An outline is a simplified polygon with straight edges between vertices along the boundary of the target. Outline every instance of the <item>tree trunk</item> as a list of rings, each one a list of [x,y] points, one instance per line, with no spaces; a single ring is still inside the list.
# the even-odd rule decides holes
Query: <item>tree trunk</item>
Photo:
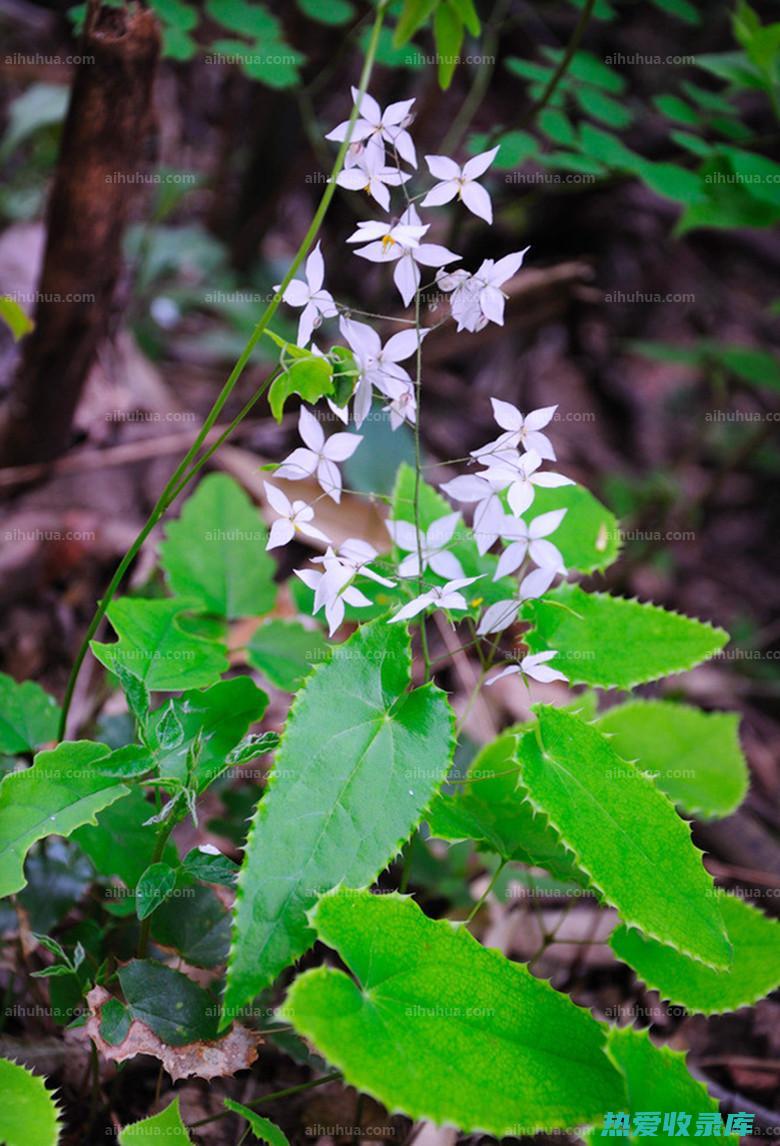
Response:
[[[50,461],[64,452],[70,443],[72,419],[84,385],[108,326],[114,292],[121,267],[122,238],[134,193],[143,182],[144,145],[153,125],[152,93],[160,40],[155,14],[135,6],[112,10],[90,0],[80,62],[76,74],[47,212],[47,243],[34,311],[35,329],[23,343],[21,360],[0,425],[0,465],[8,466]]]

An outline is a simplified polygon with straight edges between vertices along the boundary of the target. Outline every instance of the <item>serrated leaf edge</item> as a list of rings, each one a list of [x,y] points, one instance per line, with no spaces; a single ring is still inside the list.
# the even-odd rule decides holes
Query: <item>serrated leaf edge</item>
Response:
[[[54,1146],[58,1146],[61,1138],[63,1109],[59,1104],[56,1090],[52,1091],[46,1086],[47,1078],[37,1073],[18,1060],[10,1057],[4,1059],[23,1071],[30,1078],[36,1080],[44,1094],[49,1101],[54,1112],[56,1137]],[[9,1146],[28,1146],[21,1143],[9,1143]]]

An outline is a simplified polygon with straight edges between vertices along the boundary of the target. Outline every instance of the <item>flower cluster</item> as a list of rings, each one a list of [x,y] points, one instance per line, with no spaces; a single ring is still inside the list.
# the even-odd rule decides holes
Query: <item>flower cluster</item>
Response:
[[[269,503],[279,516],[272,526],[268,548],[284,545],[299,534],[325,544],[325,555],[313,559],[314,568],[295,571],[314,594],[314,613],[324,610],[332,636],[344,619],[345,606],[368,607],[373,603],[354,583],[360,575],[391,589],[411,580],[417,590],[390,620],[402,622],[432,609],[464,614],[472,607],[462,590],[486,576],[504,584],[509,576],[517,577],[517,593],[489,604],[478,621],[477,637],[500,633],[516,621],[522,602],[545,594],[557,576],[567,575],[562,554],[549,537],[562,525],[566,508],[528,516],[537,490],[571,484],[570,479],[541,467],[556,456],[545,430],[556,412],[554,405],[524,415],[511,403],[492,398],[493,412],[500,434],[471,453],[473,470],[444,483],[440,488],[455,503],[473,507],[470,535],[481,558],[500,545],[500,554],[489,571],[468,577],[456,552],[461,511],[445,514],[424,530],[408,520],[390,520],[385,524],[399,556],[391,579],[370,568],[380,555],[368,542],[352,538],[337,549],[314,521],[315,503],[290,499],[277,486],[265,484]],[[419,164],[410,131],[414,100],[400,101],[383,109],[370,95],[352,91],[357,110],[339,186],[365,193],[387,218],[361,221],[346,240],[358,257],[373,263],[393,265],[393,281],[406,308],[419,298],[425,267],[436,271],[432,284],[449,295],[449,316],[459,331],[480,331],[490,322],[504,324],[505,284],[520,270],[528,247],[495,260],[486,258],[474,273],[451,267],[461,256],[442,245],[427,241],[431,223],[420,216],[407,187]],[[324,287],[325,267],[319,243],[305,262],[304,278],[290,281],[283,301],[301,310],[297,345],[307,348],[325,320],[338,318],[340,335],[353,355],[355,380],[347,403],[327,399],[332,412],[345,424],[360,429],[378,396],[394,428],[417,421],[421,347],[430,330],[420,325],[418,303],[414,323],[383,341],[372,326],[355,318],[356,311],[338,303]],[[339,465],[351,456],[362,440],[360,433],[338,432],[326,437],[317,416],[302,405],[298,428],[303,443],[279,465],[274,476],[287,481],[317,481],[323,496],[339,503],[343,487]],[[434,186],[416,197],[422,210],[458,200],[470,212],[490,225],[494,219],[490,195],[480,182],[499,152],[497,146],[460,164],[446,156],[424,156]],[[530,654],[498,675],[518,673],[542,681],[566,679],[547,664],[555,652]],[[406,204],[400,213],[391,215],[391,191],[401,190]],[[350,125],[345,120],[325,137],[343,143]],[[324,353],[313,344],[311,353]]]

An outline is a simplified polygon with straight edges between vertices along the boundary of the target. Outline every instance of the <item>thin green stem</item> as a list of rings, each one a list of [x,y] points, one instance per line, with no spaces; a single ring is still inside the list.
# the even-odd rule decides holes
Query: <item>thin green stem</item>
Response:
[[[483,893],[474,905],[462,926],[468,926],[472,921],[486,901],[496,884],[508,861],[503,859],[496,869]]]
[[[284,292],[313,245],[336,189],[336,179],[342,167],[350,143],[353,126],[357,118],[360,99],[368,86],[373,67],[388,0],[382,0],[378,7],[359,82],[359,94],[351,113],[345,138],[340,147],[328,181],[310,225],[276,293],[259,320],[206,418],[195,440],[165,486],[147,520],[116,570],[103,597],[100,601],[76,656],[65,691],[58,733],[59,741],[65,737],[68,716],[77,679],[91,641],[126,573],[146,540],[182,486],[182,480],[189,471],[209,433],[217,421],[224,406],[242,375],[256,347],[280,305]]]
[[[422,466],[420,429],[421,417],[422,340],[420,334],[420,289],[415,292],[415,329],[417,333],[417,346],[415,362],[415,391],[416,409],[414,434],[415,456],[415,476],[413,500],[413,508],[418,560],[418,594],[423,594],[423,574],[422,543],[420,523],[420,499]],[[420,629],[421,647],[423,656],[425,681],[429,681],[431,674],[431,664],[427,637],[425,613],[420,616]]]
[[[578,49],[591,17],[595,4],[595,0],[586,0],[577,23],[563,55],[539,99],[529,110],[521,121],[521,127],[536,118],[541,111],[547,106],[567,71]]]
[[[339,1072],[332,1072],[316,1079],[282,1090],[276,1091],[244,1104],[249,1107],[258,1106],[268,1102],[292,1096],[303,1091],[337,1080],[342,1079]],[[190,1128],[194,1129],[221,1119],[232,1112],[224,1111],[218,1114],[213,1115],[190,1124]]]
[[[165,848],[176,822],[175,818],[172,813],[170,819],[161,824],[157,836],[150,864],[158,863],[162,858]],[[149,942],[152,918],[149,914],[142,922],[139,936],[138,951],[138,958],[143,960],[146,956]]]

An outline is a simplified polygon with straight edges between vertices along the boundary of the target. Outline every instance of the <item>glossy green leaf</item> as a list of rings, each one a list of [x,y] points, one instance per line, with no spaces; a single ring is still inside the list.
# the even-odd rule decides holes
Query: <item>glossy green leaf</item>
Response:
[[[110,757],[111,752],[105,745],[84,741],[62,743],[57,748],[39,752],[31,768],[6,775],[0,784],[0,897],[19,891],[25,884],[23,865],[26,854],[35,842],[49,835],[67,836],[81,825],[95,822],[96,813],[128,793],[128,788],[114,779],[101,774],[96,766]]]
[[[267,791],[258,808],[248,840],[239,881],[225,1000],[228,1016],[255,995],[310,946],[315,938],[305,916],[321,892],[337,885],[359,886],[369,883],[387,865],[410,834],[448,772],[452,756],[453,715],[445,697],[432,683],[409,693],[411,662],[409,638],[404,628],[380,620],[364,626],[334,651],[332,660],[316,669],[307,679],[292,708]]]
[[[176,883],[176,872],[170,865],[160,862],[151,865],[142,873],[136,888],[136,913],[139,920],[143,920],[153,913],[174,890]]]
[[[0,1107],[0,1140],[7,1146],[56,1146],[60,1141],[60,1112],[51,1093],[47,1088],[42,1078],[18,1063],[0,1057],[0,1091],[4,1099]]]
[[[119,639],[111,644],[92,641],[91,648],[97,659],[111,671],[120,666],[137,676],[151,691],[168,691],[205,687],[215,682],[228,667],[227,653],[223,645],[185,631],[180,624],[181,614],[193,607],[190,602],[172,599],[119,598],[108,607],[107,615]]]
[[[650,1136],[654,1143],[679,1142],[680,1138],[700,1136],[697,1126],[700,1115],[717,1115],[717,1138],[728,1146],[737,1146],[738,1138],[721,1134],[718,1104],[708,1093],[702,1083],[692,1077],[687,1068],[685,1054],[664,1046],[657,1046],[651,1041],[647,1030],[610,1028],[607,1055],[624,1077],[628,1102],[622,1109],[634,1129],[634,1117],[644,1113],[645,1133],[626,1133],[620,1137],[633,1143],[645,1143]],[[591,1145],[605,1142],[605,1136],[595,1131],[588,1137]],[[682,1123],[676,1117],[670,1125],[664,1126],[664,1115],[682,1115]]]
[[[598,725],[602,732],[610,735],[613,748],[622,758],[635,762],[641,770],[653,774],[657,784],[683,810],[700,818],[726,817],[739,806],[747,792],[748,772],[739,739],[739,717],[732,713],[706,713],[695,707],[662,700],[635,700],[610,710],[599,718]]]
[[[579,87],[574,90],[577,102],[584,113],[605,123],[609,126],[617,129],[621,129],[629,125],[633,119],[633,113],[627,105],[612,97],[595,87]]]
[[[557,650],[556,664],[572,684],[583,683],[605,688],[630,689],[636,685],[689,669],[713,656],[727,643],[728,636],[723,630],[656,606],[600,593],[587,593],[575,585],[563,583],[540,600],[525,603],[521,615],[534,626],[525,638],[531,651]]]
[[[260,672],[273,686],[288,692],[295,692],[315,665],[329,657],[329,646],[320,629],[306,628],[298,621],[271,620],[258,627],[251,636],[247,646],[247,659],[249,664]]]
[[[238,874],[239,866],[227,856],[218,851],[215,855],[214,850],[207,850],[212,845],[205,845],[200,847],[193,848],[185,857],[182,862],[182,869],[190,876],[201,881],[230,887],[234,885]]]
[[[396,47],[402,47],[431,17],[440,0],[404,0],[403,6],[399,20],[395,30],[394,41]]]
[[[678,816],[671,803],[648,776],[620,758],[597,728],[562,710],[538,705],[539,739],[532,733],[525,734],[520,745],[522,780],[533,806],[545,815],[606,903],[616,908],[623,921],[709,965],[723,968],[729,965],[731,951],[710,876],[702,864],[700,851],[692,844],[690,826]]]
[[[285,403],[292,394],[297,394],[306,402],[313,405],[321,398],[333,393],[333,365],[327,358],[315,356],[308,351],[305,356],[295,361],[279,376],[273,382],[269,391],[269,404],[275,420],[280,423]]]
[[[181,1146],[192,1145],[192,1140],[182,1120],[179,1105],[179,1097],[177,1096],[159,1113],[127,1126],[120,1132],[118,1140],[120,1146],[152,1146],[159,1143],[161,1139]]]
[[[173,1046],[186,1045],[197,1041],[215,1039],[217,1031],[216,1005],[212,995],[180,972],[150,960],[135,959],[118,969],[118,978],[132,1017],[145,1023],[163,1042]]]
[[[390,1111],[457,1127],[462,1131],[521,1136],[541,1130],[586,1124],[625,1101],[621,1079],[605,1058],[605,1030],[585,1011],[495,950],[483,948],[464,927],[427,918],[412,900],[395,894],[375,896],[365,891],[340,890],[322,897],[310,917],[320,939],[335,950],[355,977],[323,965],[296,978],[280,1013],[344,1074],[345,1081],[382,1102]]]
[[[231,751],[239,744],[251,725],[262,718],[268,703],[268,697],[248,676],[242,676],[219,682],[202,691],[191,690],[171,702],[170,710],[175,714],[182,728],[183,739],[167,751],[159,743],[160,731],[168,706],[155,710],[149,722],[148,743],[156,750],[160,774],[184,782],[187,778],[188,758],[197,740],[199,753],[190,782],[198,791],[203,791],[228,764]]]
[[[445,90],[449,89],[457,65],[464,36],[464,24],[452,0],[440,0],[434,15],[434,38],[438,60],[438,79],[440,88]]]
[[[688,24],[697,25],[701,23],[701,16],[695,5],[688,0],[651,0],[656,7]]]
[[[254,1137],[270,1146],[290,1146],[288,1138],[278,1126],[268,1119],[258,1114],[240,1103],[229,1098],[224,1098],[224,1104],[227,1109],[239,1115],[247,1121]]]
[[[683,1006],[693,1013],[718,1014],[735,1010],[758,1001],[780,985],[780,924],[737,896],[719,892],[717,899],[733,951],[733,962],[727,970],[719,971],[688,958],[679,952],[643,935],[637,930],[621,926],[613,933],[610,942],[616,955],[634,969],[640,979],[671,1003]]]
[[[101,1008],[100,1024],[99,1028],[101,1037],[110,1045],[115,1046],[124,1041],[130,1029],[132,1018],[127,1007],[116,998],[110,997]]]
[[[174,594],[198,603],[199,610],[228,619],[262,615],[272,608],[277,595],[273,579],[276,564],[265,549],[268,533],[260,514],[240,485],[225,474],[211,474],[201,482],[195,494],[186,501],[179,519],[167,525],[166,539],[160,546],[160,561]]]
[[[582,879],[571,857],[545,818],[534,811],[520,782],[520,766],[517,756],[519,735],[508,732],[483,748],[474,758],[464,783],[458,785],[455,795],[440,795],[435,798],[426,817],[432,836],[453,841],[471,839],[493,851],[506,861],[518,861],[544,868],[561,879]]]
[[[0,753],[15,755],[34,751],[44,743],[56,739],[60,710],[54,699],[32,680],[18,683],[10,676],[0,672]]]

